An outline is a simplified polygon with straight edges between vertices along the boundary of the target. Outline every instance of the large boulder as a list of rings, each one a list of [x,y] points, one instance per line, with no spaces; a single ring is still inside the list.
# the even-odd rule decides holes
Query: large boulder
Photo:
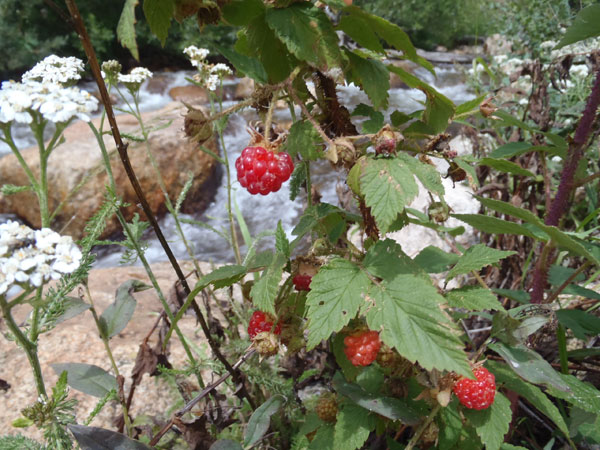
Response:
[[[85,224],[97,212],[104,201],[105,187],[108,183],[97,141],[87,123],[78,121],[64,131],[65,141],[55,149],[49,159],[48,170],[49,204],[51,212],[64,201],[62,208],[51,224],[52,228],[77,239],[82,237]],[[215,159],[202,151],[197,143],[190,142],[183,133],[183,121],[186,110],[181,104],[174,102],[157,111],[142,114],[145,126],[156,129],[150,134],[149,147],[159,167],[171,201],[175,202],[192,173],[193,183],[183,206],[183,212],[200,212],[211,200],[217,185]],[[131,141],[128,150],[129,158],[153,212],[158,215],[166,211],[165,198],[160,188],[157,175],[150,162],[145,143]],[[111,156],[111,165],[117,185],[117,194],[130,205],[122,209],[128,221],[137,211],[144,218],[139,202],[118,155],[112,136],[107,134],[103,137]],[[41,227],[38,202],[33,192],[22,192],[14,195],[0,195],[0,213],[15,214],[34,227]],[[27,178],[13,154],[0,158],[0,179],[4,184],[25,185]],[[124,114],[116,117],[121,133],[137,136],[141,135],[138,123],[132,116]],[[39,156],[37,146],[23,150],[21,154],[35,174],[39,174]],[[120,229],[116,218],[112,218],[104,232],[105,237]],[[212,138],[203,145],[217,154],[218,150],[215,138]],[[94,123],[98,128],[99,120],[95,118]]]

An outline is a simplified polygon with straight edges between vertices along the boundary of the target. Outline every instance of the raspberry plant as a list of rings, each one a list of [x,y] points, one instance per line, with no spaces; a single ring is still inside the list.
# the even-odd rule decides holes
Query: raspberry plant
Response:
[[[194,15],[201,25],[224,23],[239,27],[235,47],[220,50],[238,72],[255,80],[254,95],[231,108],[206,115],[194,110],[195,139],[205,138],[208,124],[222,134],[228,115],[252,105],[262,121],[262,146],[250,144],[235,163],[239,185],[232,181],[226,148],[222,149],[227,174],[230,239],[236,261],[201,275],[192,290],[182,273],[178,276],[186,298],[176,313],[164,306],[170,323],[163,348],[186,310],[192,306],[217,362],[196,361],[181,336],[201,392],[154,433],[149,443],[156,446],[174,425],[188,430],[182,418],[198,403],[200,408],[236,411],[225,420],[193,423],[218,448],[237,449],[256,445],[265,438],[273,448],[352,449],[381,445],[411,449],[424,444],[446,449],[475,448],[514,448],[523,442],[515,431],[513,413],[523,401],[537,410],[558,441],[574,447],[573,439],[596,439],[600,413],[600,391],[570,372],[565,331],[584,341],[600,331],[597,317],[589,310],[567,308],[557,303],[557,313],[538,304],[554,302],[568,288],[598,301],[597,293],[577,284],[577,276],[600,264],[600,246],[586,222],[572,231],[562,221],[577,183],[594,183],[598,174],[582,174],[587,149],[599,132],[596,114],[600,100],[600,75],[596,80],[573,138],[559,134],[536,116],[517,118],[482,96],[459,106],[415,75],[388,61],[386,48],[393,48],[405,59],[434,74],[434,67],[418,54],[405,33],[392,23],[339,0],[312,1],[256,0],[161,2],[144,0],[144,11],[153,32],[164,42],[172,20]],[[289,177],[292,200],[301,195],[307,205],[289,237],[279,223],[272,251],[256,252],[258,239],[247,236],[243,217],[233,215],[231,195],[240,186],[255,195],[277,191]],[[552,177],[547,171],[546,154],[558,155],[565,162],[555,196],[547,199],[548,210],[522,207],[506,198],[480,194],[481,215],[453,214],[444,200],[446,192],[442,176],[475,186],[491,171],[534,194],[552,192]],[[468,122],[474,129],[492,127],[497,135],[526,136],[527,141],[505,143],[486,156],[458,156],[447,148],[449,124]],[[333,174],[344,179],[353,197],[355,209],[319,202],[312,189],[311,169],[329,163]],[[430,246],[411,258],[392,237],[411,223],[429,228],[451,243],[452,252]],[[423,107],[409,114],[390,110],[390,72],[424,95]],[[229,288],[228,329],[207,323],[194,298]],[[465,228],[444,226],[449,215],[494,238],[465,248],[452,241]],[[118,32],[122,41],[136,57],[134,2],[127,1]],[[298,392],[311,380],[336,392],[318,402],[315,413],[305,406]],[[350,111],[338,98],[336,85],[354,82],[369,100]],[[277,101],[286,101],[293,119],[289,129],[273,135],[273,110]],[[553,336],[560,372],[533,345],[546,337]],[[105,436],[108,431],[77,426],[69,428],[80,442]],[[410,207],[421,188],[432,198],[429,214]],[[67,1],[91,61],[95,59],[72,0]],[[246,321],[254,347],[240,352],[239,324]],[[529,257],[503,245],[510,239],[529,243]],[[499,281],[515,265],[522,279],[507,287]],[[120,319],[118,327],[99,326],[106,343],[128,322]],[[223,372],[218,380],[207,386],[200,368]],[[298,274],[297,266],[303,261],[315,261],[315,274]],[[143,249],[124,223],[132,247],[143,261]],[[449,170],[442,175],[432,162],[433,158],[447,161]],[[129,433],[133,436],[124,396],[119,392]],[[248,243],[245,249],[236,242],[238,225]],[[233,297],[236,283],[251,305]],[[590,36],[589,30],[578,36],[576,27],[566,40]],[[258,367],[251,359],[256,349],[264,358]],[[245,423],[244,431],[226,429],[233,423]],[[528,153],[525,167],[511,160]],[[208,397],[216,388],[233,395]],[[342,43],[337,32],[342,32],[353,44]],[[132,440],[111,435],[125,446]],[[356,115],[370,118],[364,122],[350,120]],[[0,297],[4,315],[10,305]],[[120,302],[132,302],[123,291]],[[475,332],[473,322],[486,325]],[[118,149],[126,161],[126,146]],[[228,408],[217,402],[225,396]],[[95,74],[103,93],[98,67]],[[231,387],[221,384],[231,377]]]

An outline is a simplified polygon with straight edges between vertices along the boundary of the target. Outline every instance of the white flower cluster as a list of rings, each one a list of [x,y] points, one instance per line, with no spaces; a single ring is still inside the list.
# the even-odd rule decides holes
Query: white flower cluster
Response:
[[[182,51],[188,56],[192,65],[197,68],[199,73],[194,76],[194,80],[205,85],[209,90],[214,91],[216,90],[221,79],[225,76],[234,74],[232,71],[226,64],[220,63],[212,65],[205,60],[209,53],[208,49],[202,48],[198,48],[194,46],[189,46]]]
[[[44,119],[56,123],[67,122],[75,117],[86,121],[90,121],[90,115],[97,107],[99,101],[87,92],[75,87],[64,87],[58,83],[40,82],[28,80],[22,83],[11,81],[3,81],[0,93],[0,122],[8,123],[14,121],[22,123],[31,123],[34,114],[41,114]]]
[[[79,267],[82,256],[80,249],[74,244],[71,236],[63,236],[47,228],[35,230],[14,221],[10,221],[0,225],[0,295],[5,293],[13,284],[23,285],[28,284],[35,287],[39,287],[51,279],[58,279],[65,274],[72,273]]]
[[[53,83],[66,84],[77,81],[81,79],[80,73],[84,71],[84,65],[83,61],[75,57],[61,57],[54,55],[50,55],[36,65],[22,76],[22,81],[38,81],[44,83]]]
[[[147,69],[142,67],[136,67],[128,74],[118,74],[117,79],[120,82],[126,85],[129,89],[138,90],[141,84],[145,81],[153,76],[153,73]]]

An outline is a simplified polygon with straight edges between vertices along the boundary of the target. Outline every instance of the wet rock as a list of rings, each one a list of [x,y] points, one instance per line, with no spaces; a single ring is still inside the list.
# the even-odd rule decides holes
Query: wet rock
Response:
[[[169,95],[173,100],[185,102],[193,105],[204,104],[208,102],[208,94],[206,89],[193,85],[189,85],[187,86],[178,86],[173,88],[169,90]]]
[[[234,96],[234,100],[243,100],[249,97],[253,94],[254,88],[254,80],[247,77],[245,77],[240,79],[235,89]]]
[[[63,206],[52,222],[52,228],[77,239],[82,237],[85,224],[98,210],[104,202],[105,187],[108,183],[97,142],[87,123],[78,121],[64,131],[65,142],[58,146],[50,156],[48,168],[49,206],[51,211],[64,202]],[[199,212],[210,201],[203,187],[215,184],[214,177],[216,162],[213,158],[200,150],[198,144],[188,141],[183,132],[183,118],[186,108],[178,103],[172,103],[157,111],[143,114],[144,123],[148,128],[169,125],[150,134],[149,147],[160,169],[170,199],[174,204],[191,173],[194,180],[183,209],[187,212]],[[153,212],[158,215],[166,211],[165,200],[144,143],[131,141],[128,152],[131,163]],[[144,218],[136,196],[118,155],[112,136],[104,135],[104,141],[111,156],[111,165],[117,185],[117,194],[130,205],[122,210],[129,221],[137,211]],[[34,227],[41,227],[38,202],[32,192],[22,192],[16,195],[0,196],[0,213],[16,215]],[[0,178],[4,184],[24,185],[27,179],[13,154],[0,158]],[[121,132],[135,136],[142,135],[137,122],[131,115],[119,115],[117,119]],[[36,146],[22,151],[23,157],[35,174],[39,173],[39,153]],[[112,217],[103,235],[108,236],[120,229],[117,219]],[[216,141],[213,137],[202,145],[214,152],[218,152]]]

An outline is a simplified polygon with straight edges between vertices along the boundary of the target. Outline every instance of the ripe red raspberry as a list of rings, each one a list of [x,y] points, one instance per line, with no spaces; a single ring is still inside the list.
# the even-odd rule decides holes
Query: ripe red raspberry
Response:
[[[312,278],[313,277],[307,274],[298,274],[293,277],[292,281],[296,290],[299,291],[310,291],[310,285]]]
[[[486,369],[481,367],[474,370],[473,372],[477,380],[473,380],[463,377],[458,380],[454,386],[453,391],[458,398],[461,404],[470,409],[480,410],[488,408],[493,402],[496,390],[495,377]]]
[[[257,194],[266,195],[271,192],[275,192],[279,190],[283,182],[287,181],[294,169],[294,165],[290,155],[284,152],[275,153],[262,147],[247,147],[242,152],[235,162],[237,174],[237,178],[241,185],[247,189],[250,194]]]
[[[381,344],[379,337],[379,333],[375,331],[364,331],[346,337],[344,340],[345,347],[344,352],[352,364],[356,366],[366,366],[371,364],[376,358],[380,348]]]
[[[271,316],[261,311],[255,311],[252,316],[249,323],[248,328],[248,333],[250,338],[254,338],[258,333],[265,332],[272,332],[277,335],[281,334],[281,325],[277,324],[273,330],[273,324],[274,322]]]

